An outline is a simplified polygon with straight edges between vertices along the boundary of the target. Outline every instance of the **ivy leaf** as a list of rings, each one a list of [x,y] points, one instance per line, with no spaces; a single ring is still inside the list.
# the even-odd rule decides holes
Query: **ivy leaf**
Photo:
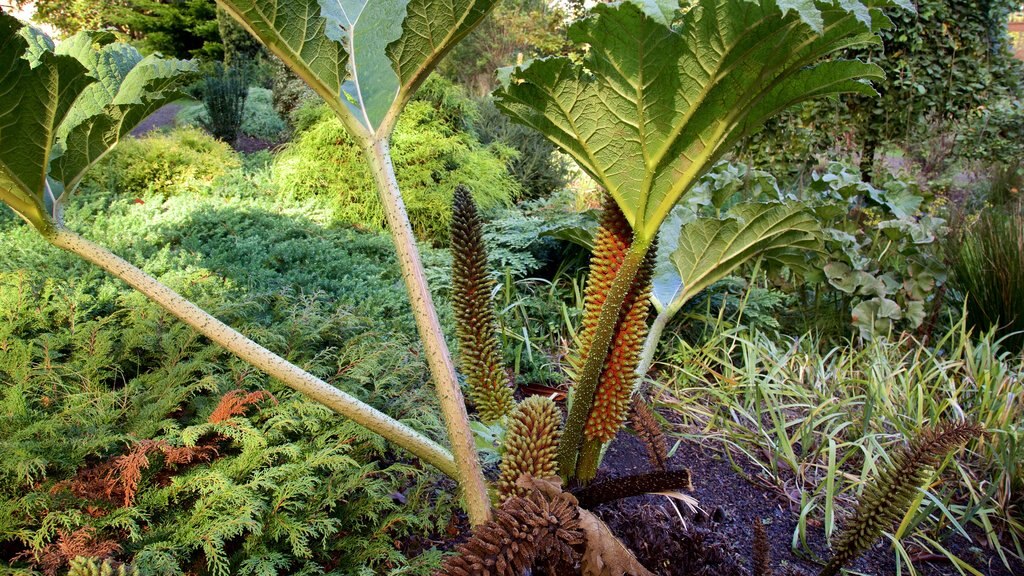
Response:
[[[221,0],[221,5],[281,58],[335,108],[350,131],[362,138],[389,135],[400,111],[444,55],[474,28],[495,4],[493,0]]]
[[[881,69],[863,62],[838,60],[815,64],[821,57],[849,47],[879,41],[874,32],[889,21],[868,4],[873,17],[868,27],[845,8],[826,2],[813,3],[822,20],[821,35],[802,18],[812,16],[808,11],[794,10],[807,2],[790,3],[785,12],[773,0],[703,0],[683,15],[677,29],[634,4],[597,5],[593,16],[575,23],[569,30],[570,39],[590,46],[582,64],[563,57],[538,60],[514,71],[496,94],[499,106],[518,122],[537,129],[569,155],[614,197],[639,238],[650,240],[679,198],[742,136],[757,131],[771,115],[803,100],[846,92],[875,93],[863,79],[882,79]]]
[[[682,225],[677,236],[665,230],[661,237],[663,252],[672,265],[672,270],[663,265],[656,266],[652,298],[659,313],[673,314],[700,291],[729,275],[740,266],[758,257],[775,260],[782,264],[793,266],[797,263],[791,256],[821,249],[820,227],[813,215],[799,203],[747,203],[734,206],[725,217],[703,217]]]
[[[54,141],[59,126],[80,94],[93,80],[82,65],[74,58],[57,55],[47,50],[45,42],[29,41],[25,38],[38,32],[23,33],[21,22],[0,12],[0,116],[6,120],[0,126],[0,199],[41,231],[50,230],[49,216],[55,200],[48,188],[47,173]]]

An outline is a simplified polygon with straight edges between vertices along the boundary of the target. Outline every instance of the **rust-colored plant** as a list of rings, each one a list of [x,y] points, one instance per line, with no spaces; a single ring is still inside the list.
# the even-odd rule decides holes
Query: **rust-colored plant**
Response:
[[[581,554],[578,548],[585,543],[577,500],[571,495],[561,491],[557,484],[523,477],[518,486],[526,491],[526,495],[509,498],[495,511],[493,520],[475,528],[472,538],[457,548],[457,555],[448,558],[436,576],[520,576],[533,566],[542,563],[552,569],[551,574],[559,574],[558,566],[573,566]]]

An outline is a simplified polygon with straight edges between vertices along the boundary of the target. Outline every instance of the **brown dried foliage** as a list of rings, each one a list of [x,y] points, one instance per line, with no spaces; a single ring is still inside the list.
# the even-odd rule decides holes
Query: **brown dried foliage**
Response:
[[[668,446],[666,438],[650,406],[641,397],[636,397],[632,402],[630,414],[630,425],[645,447],[649,461],[652,467],[662,471],[667,470],[668,454]]]
[[[208,423],[219,423],[230,419],[236,416],[243,416],[249,407],[254,405],[264,400],[273,400],[276,404],[276,399],[270,392],[263,390],[248,393],[244,390],[240,389],[236,389],[228,392],[221,399],[217,406],[208,418]]]
[[[133,504],[144,471],[150,467],[150,454],[159,453],[163,459],[162,465],[179,466],[212,461],[218,454],[216,447],[211,445],[187,446],[179,447],[173,446],[162,440],[144,439],[133,444],[126,454],[115,457],[105,462],[80,470],[76,476],[69,481],[58,483],[52,490],[69,489],[76,497],[92,500],[106,500],[114,504],[127,507]],[[102,516],[106,513],[97,509],[94,513],[87,510],[93,517]]]
[[[509,498],[495,512],[493,520],[475,528],[472,538],[457,548],[457,555],[447,558],[436,576],[520,576],[528,569],[540,563],[547,567],[552,574],[564,574],[567,566],[575,566],[580,556],[580,547],[585,543],[577,501],[572,495],[562,492],[557,481],[537,480],[524,476],[519,481],[520,486],[527,490],[527,496]]]
[[[121,547],[116,541],[97,537],[95,528],[86,526],[71,532],[59,530],[57,540],[47,545],[35,554],[29,551],[24,552],[15,557],[15,561],[21,558],[26,559],[48,576],[56,575],[72,560],[80,556],[95,558],[104,558],[112,555],[120,551]]]

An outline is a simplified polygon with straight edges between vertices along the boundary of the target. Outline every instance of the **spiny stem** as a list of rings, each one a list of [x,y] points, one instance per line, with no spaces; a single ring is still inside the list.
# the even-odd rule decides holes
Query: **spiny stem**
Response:
[[[452,455],[444,448],[418,432],[299,368],[236,331],[133,265],[106,249],[64,228],[57,228],[45,238],[55,246],[77,255],[124,281],[154,302],[217,344],[276,379],[376,433],[436,467],[446,475],[457,478],[459,470]]]
[[[651,239],[635,237],[609,290],[601,310],[590,348],[585,352],[586,356],[577,378],[572,397],[572,403],[559,449],[559,471],[565,478],[575,477],[578,455],[582,447],[584,428],[591,409],[598,382],[612,339],[621,308],[651,245]]]
[[[395,246],[402,273],[442,410],[458,472],[454,477],[459,481],[464,493],[466,508],[472,525],[482,524],[490,519],[490,504],[485,481],[477,456],[464,399],[460,389],[451,355],[445,341],[429,289],[417,245],[393,169],[388,142],[382,139],[372,139],[365,148],[365,154],[371,167]]]

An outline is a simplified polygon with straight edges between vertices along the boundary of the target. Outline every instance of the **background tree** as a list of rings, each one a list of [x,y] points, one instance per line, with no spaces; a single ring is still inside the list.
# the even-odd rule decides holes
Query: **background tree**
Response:
[[[900,12],[890,14],[895,26],[881,33],[882,46],[861,50],[858,56],[883,68],[887,78],[877,85],[881,98],[847,97],[846,102],[855,123],[861,150],[861,168],[866,180],[870,181],[874,156],[879,145],[888,142],[900,142],[910,145],[919,136],[938,125],[941,132],[992,99],[1019,92],[1024,71],[1012,53],[1007,30],[1008,13],[1021,8],[1018,0],[918,0],[916,13]]]
[[[222,59],[223,52],[216,14],[216,0],[70,0],[36,0],[36,20],[52,25],[69,35],[84,30],[108,29],[124,34],[145,53],[156,52],[180,58],[197,57],[208,59]],[[19,5],[28,4],[27,0],[16,0]]]
[[[468,89],[472,95],[479,97],[489,94],[496,86],[495,70],[515,63],[521,54],[524,59],[560,52],[566,45],[564,30],[566,15],[544,0],[508,0],[498,4],[487,19],[482,22],[479,27],[457,46],[440,66],[443,73]]]

